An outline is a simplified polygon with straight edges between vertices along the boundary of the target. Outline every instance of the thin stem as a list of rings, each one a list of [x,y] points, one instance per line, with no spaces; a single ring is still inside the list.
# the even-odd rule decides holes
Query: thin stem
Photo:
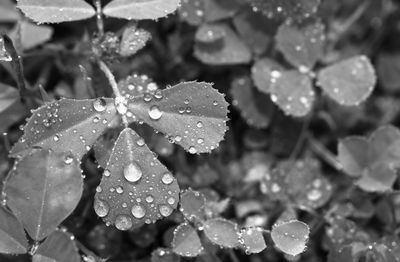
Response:
[[[102,37],[104,34],[104,23],[102,17],[102,11],[101,0],[94,0],[94,4],[96,8],[96,17],[98,32],[100,37]]]
[[[238,258],[232,249],[228,249],[228,253],[230,257],[232,262],[239,262],[239,259]]]
[[[343,166],[342,165],[332,153],[322,144],[309,134],[308,138],[312,151],[319,156],[327,163],[338,171],[342,171],[343,170]]]

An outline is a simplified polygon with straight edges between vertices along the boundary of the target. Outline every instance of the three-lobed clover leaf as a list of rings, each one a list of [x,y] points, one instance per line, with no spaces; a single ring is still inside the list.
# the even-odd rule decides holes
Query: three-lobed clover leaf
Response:
[[[369,59],[365,56],[361,55],[341,61],[323,69],[318,74],[317,79],[319,85],[325,93],[339,104],[349,106],[354,105],[358,105],[369,97],[372,92],[377,81],[375,71]]]
[[[274,243],[278,249],[287,254],[292,256],[296,256],[300,254],[305,251],[307,241],[310,233],[310,230],[308,225],[300,221],[296,220],[290,220],[292,221],[282,222],[273,226],[271,232],[271,237]]]
[[[338,159],[342,166],[345,173],[350,176],[357,178],[356,184],[365,191],[378,192],[387,191],[391,189],[397,177],[396,173],[394,169],[400,167],[400,153],[399,149],[400,137],[400,131],[396,128],[392,126],[385,126],[378,129],[371,134],[369,138],[353,136],[348,137],[341,140],[338,145]]]
[[[0,230],[1,234],[0,241],[0,253],[11,254],[23,254],[27,252],[28,248],[28,242],[26,238],[24,230],[21,223],[17,219],[14,215],[3,207],[0,207]]]
[[[196,257],[200,255],[204,251],[204,247],[203,247],[199,236],[196,229],[187,223],[182,223],[174,230],[174,234],[172,244],[172,248],[173,252],[181,256],[188,257]]]
[[[35,240],[41,240],[50,234],[75,208],[81,197],[83,189],[83,180],[79,163],[70,153],[57,153],[47,150],[35,150],[30,154],[18,161],[10,172],[4,191],[7,196],[7,204],[27,231],[31,238]]]

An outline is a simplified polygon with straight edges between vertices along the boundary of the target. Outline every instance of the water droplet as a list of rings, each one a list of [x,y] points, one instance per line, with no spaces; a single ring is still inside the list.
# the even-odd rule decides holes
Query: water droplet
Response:
[[[279,185],[275,183],[273,183],[271,187],[271,191],[275,193],[280,191],[281,189]]]
[[[136,164],[135,163],[131,163],[125,167],[123,171],[123,174],[126,180],[130,182],[136,182],[140,180],[142,176],[142,171],[140,167]]]
[[[143,138],[139,138],[136,142],[137,145],[141,147],[144,146],[145,142]]]
[[[174,180],[174,179],[171,173],[167,172],[163,174],[162,178],[162,182],[167,185],[171,184]]]
[[[192,146],[192,147],[189,148],[189,153],[192,154],[196,154],[197,153],[197,149],[196,148]]]
[[[169,197],[171,198],[168,198],[167,202],[169,203],[167,204],[174,205],[175,203],[175,199],[173,197]]]
[[[152,203],[154,201],[154,197],[152,195],[148,195],[145,200],[146,200],[147,203]]]
[[[163,114],[163,113],[159,108],[158,106],[152,106],[149,111],[148,113],[150,118],[153,120],[159,120]]]
[[[64,159],[64,163],[68,165],[72,163],[74,159],[72,155],[67,155]]]
[[[197,140],[198,145],[199,144],[200,144],[204,143],[204,139],[200,138]]]
[[[134,217],[139,219],[144,217],[146,213],[146,212],[145,208],[141,205],[134,205],[131,210],[131,212]]]
[[[100,120],[100,118],[96,116],[96,117],[93,118],[93,123],[98,123]]]
[[[116,228],[122,231],[125,231],[131,228],[133,224],[131,218],[125,215],[118,215],[116,218],[115,224]]]
[[[316,201],[322,197],[322,192],[320,190],[316,189],[314,189],[310,190],[307,194],[307,198],[311,201]]]
[[[127,101],[125,97],[116,97],[115,100],[115,105],[117,110],[119,114],[124,115],[127,113],[128,109],[127,105]]]
[[[109,177],[111,175],[110,170],[106,169],[105,169],[103,173],[103,174],[105,177]]]
[[[96,213],[99,217],[104,217],[108,215],[109,211],[109,205],[105,202],[101,200],[97,199],[94,202],[94,209]]]
[[[176,142],[180,142],[182,139],[182,137],[178,135],[176,137],[175,135],[175,140]]]
[[[198,128],[202,128],[203,126],[203,124],[200,120],[198,123],[197,121],[197,126]]]
[[[173,210],[170,206],[166,205],[160,205],[159,208],[160,214],[165,217],[168,217],[173,211]]]
[[[60,139],[58,135],[55,135],[53,138],[53,140],[56,142],[60,140],[58,139]]]
[[[123,192],[123,188],[120,186],[119,185],[116,189],[116,191],[118,194],[122,194]]]
[[[93,108],[98,112],[102,112],[106,110],[106,106],[107,104],[105,100],[106,99],[100,98],[96,99],[93,103]]]

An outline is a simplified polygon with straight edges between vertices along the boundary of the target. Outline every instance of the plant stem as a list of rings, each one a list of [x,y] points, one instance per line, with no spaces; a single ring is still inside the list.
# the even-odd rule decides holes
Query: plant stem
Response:
[[[94,4],[96,8],[96,17],[98,32],[100,37],[102,37],[104,34],[104,23],[102,17],[102,11],[101,0],[94,0]]]
[[[338,171],[342,171],[343,170],[343,166],[341,164],[336,158],[326,147],[313,137],[309,134],[308,138],[312,151],[319,156],[326,162],[331,166]]]

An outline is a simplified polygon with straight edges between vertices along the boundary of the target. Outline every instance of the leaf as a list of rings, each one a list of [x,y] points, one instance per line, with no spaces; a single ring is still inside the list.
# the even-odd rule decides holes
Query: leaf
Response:
[[[395,171],[389,167],[382,164],[380,165],[375,165],[365,170],[363,174],[355,183],[358,186],[365,191],[370,192],[384,192],[392,190],[392,188],[397,178],[397,175]]]
[[[16,217],[4,208],[0,206],[0,230],[1,234],[0,241],[0,253],[11,254],[23,254],[27,252],[28,248],[28,242],[26,238],[24,230],[21,224]]]
[[[113,128],[115,129],[110,129],[105,132],[96,142],[93,146],[93,149],[97,163],[103,168],[105,169],[115,143],[119,135],[122,130],[122,128]]]
[[[264,93],[269,94],[272,82],[272,80],[276,77],[273,77],[279,75],[282,70],[283,72],[283,67],[278,63],[276,61],[266,57],[265,57],[261,59],[256,61],[251,68],[252,78],[255,85],[259,91]]]
[[[345,172],[349,175],[355,177],[361,176],[362,172],[368,165],[370,160],[368,152],[369,150],[369,144],[367,140],[362,137],[352,136],[353,137],[348,137],[340,141],[338,145],[338,159],[342,166]]]
[[[263,229],[261,228],[245,228],[240,231],[239,236],[239,241],[243,247],[244,251],[245,250],[246,254],[250,254],[259,253],[268,247],[267,246],[265,240],[263,236]]]
[[[130,128],[125,128],[121,133],[115,144],[106,168],[103,173],[103,177],[95,195],[94,209],[98,216],[108,223],[113,224],[120,230],[127,230],[133,227],[141,226],[143,223],[150,224],[163,217],[168,217],[177,206],[179,199],[179,188],[175,179],[165,166],[159,162],[155,156],[145,144],[143,139]]]
[[[305,251],[306,245],[310,232],[308,225],[300,221],[293,220],[285,223],[275,224],[272,228],[271,233],[271,237],[274,243],[278,249],[285,253],[289,255],[296,256]]]
[[[389,52],[391,53],[384,53],[378,54],[377,63],[377,72],[379,80],[383,89],[388,92],[398,92],[400,88],[400,53],[395,53]]]
[[[4,44],[4,40],[2,36],[0,36],[0,61],[4,61],[8,62],[12,60],[11,56],[10,55],[5,48]]]
[[[225,32],[224,28],[220,27],[216,27],[212,25],[206,24],[205,24],[198,28],[195,35],[195,40],[204,43],[210,44],[223,39],[225,36]]]
[[[151,34],[147,31],[143,29],[139,29],[134,26],[130,26],[125,29],[122,35],[122,36],[119,53],[123,56],[130,56],[135,54],[140,50],[145,47],[146,43],[151,39]]]
[[[156,93],[149,101],[146,96],[136,97],[129,101],[128,108],[139,119],[145,122],[155,129],[168,136],[170,140],[181,146],[190,153],[195,154],[209,152],[218,147],[218,143],[222,140],[226,129],[227,114],[228,112],[227,108],[228,104],[225,100],[223,95],[213,88],[211,84],[200,82],[184,82]]]
[[[53,28],[49,26],[41,25],[39,26],[29,22],[25,21],[20,21],[18,25],[8,34],[12,38],[14,43],[20,41],[22,50],[28,50],[38,46],[46,42],[51,39],[53,32]]]
[[[236,77],[232,82],[232,86],[230,90],[230,93],[233,99],[232,104],[239,109],[241,115],[248,125],[258,128],[265,128],[269,126],[274,112],[274,107],[269,97],[264,94],[257,92],[253,86],[251,80],[249,76],[245,76],[241,77]]]
[[[54,153],[47,150],[38,150],[18,161],[11,171],[4,190],[8,198],[7,204],[16,216],[22,223],[30,236],[35,240],[41,240],[50,234],[75,208],[81,198],[83,187],[83,181],[78,161],[69,153]]]
[[[2,23],[6,23],[15,22],[19,19],[19,15],[15,7],[15,3],[10,0],[2,0],[0,3],[0,22]]]
[[[157,84],[150,78],[146,75],[133,74],[122,80],[118,81],[118,88],[123,96],[129,99],[130,98],[140,97],[143,96],[143,99],[150,100],[154,97],[152,97],[158,89]]]
[[[108,126],[117,115],[115,107],[112,99],[97,98],[99,99],[82,100],[62,99],[45,105],[33,111],[33,115],[29,119],[24,128],[24,134],[20,140],[16,143],[10,152],[11,157],[21,157],[27,154],[34,147],[39,147],[52,150],[56,152],[61,152],[70,151],[79,159],[86,153]]]
[[[198,222],[204,220],[204,214],[205,210],[204,209],[206,204],[206,200],[203,194],[196,191],[191,190],[193,189],[189,189],[181,193],[180,206],[180,210],[187,220],[194,222]]]
[[[51,262],[79,262],[81,261],[78,249],[73,241],[74,237],[67,233],[60,230],[56,230],[49,235],[46,239],[39,247],[33,256],[32,261],[35,262],[44,262],[42,261]]]
[[[210,34],[220,34],[223,32],[224,37],[216,41],[211,43],[203,42],[196,41],[194,49],[194,55],[202,62],[206,64],[213,65],[229,65],[238,64],[249,63],[251,59],[251,51],[228,25],[223,23],[216,24],[205,24],[198,28],[198,30],[205,30],[210,32]],[[208,27],[205,29],[202,27]]]
[[[297,117],[302,117],[308,114],[311,110],[315,99],[315,95],[310,78],[306,75],[294,70],[289,71],[281,71],[283,72],[274,71],[270,92],[271,100],[283,110],[285,114]]]
[[[174,235],[172,243],[172,248],[173,252],[181,256],[188,257],[195,257],[200,255],[204,250],[202,245],[198,234],[195,228],[193,228],[189,223],[183,223],[178,226],[174,231]]]
[[[351,106],[352,105],[358,105],[369,97],[371,94],[377,81],[374,69],[369,59],[365,56],[357,56],[334,64],[321,70],[317,76],[319,85],[327,95],[341,105]]]
[[[103,12],[106,16],[131,20],[156,19],[164,17],[174,12],[178,8],[180,4],[180,0],[113,0],[108,4],[104,7]]]
[[[285,23],[280,26],[276,36],[276,47],[292,65],[298,68],[302,71],[310,71],[318,60],[323,56],[323,49],[325,42],[324,25],[318,22],[319,23],[310,24],[301,28]]]
[[[320,0],[267,0],[269,1],[261,0],[246,0],[252,5],[254,12],[260,12],[269,18],[288,18],[296,20],[301,21],[309,17],[317,12]]]
[[[230,18],[234,16],[241,6],[240,0],[203,0],[204,2],[204,12],[205,20],[208,22],[213,22],[221,20]]]
[[[0,112],[2,112],[6,110],[6,109],[10,107],[15,103],[17,103],[20,98],[19,93],[19,92],[16,88],[9,86],[5,84],[0,83]]]
[[[223,247],[230,248],[234,248],[239,246],[239,230],[237,224],[225,219],[221,218],[212,218],[214,219],[207,220],[204,224],[204,232],[208,239],[215,244]]]
[[[188,23],[188,24],[196,26],[202,24],[204,20],[204,0],[182,0],[181,6],[178,10],[179,15],[181,20],[182,20]]]
[[[171,250],[163,248],[157,248],[159,249],[154,250],[151,255],[151,262],[178,262],[180,261],[180,257],[175,254],[171,252]]]
[[[38,23],[57,23],[74,21],[86,19],[93,17],[95,14],[94,8],[83,0],[67,0],[69,1],[61,0],[18,0],[17,6],[25,15],[33,20]]]

